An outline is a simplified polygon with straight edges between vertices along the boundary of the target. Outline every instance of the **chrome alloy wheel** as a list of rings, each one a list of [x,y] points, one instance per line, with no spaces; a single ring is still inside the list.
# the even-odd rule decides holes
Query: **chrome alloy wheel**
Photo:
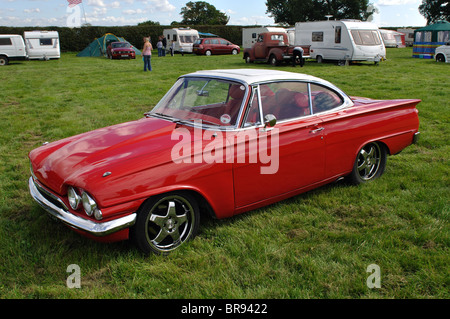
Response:
[[[175,249],[185,242],[194,237],[198,228],[199,222],[199,209],[194,199],[187,194],[172,193],[163,195],[150,201],[144,205],[138,217],[136,225],[136,237],[138,246],[145,252],[153,251],[158,254],[167,253]]]
[[[386,163],[386,158],[387,154],[384,146],[376,142],[372,142],[365,145],[359,152],[355,161],[354,167],[352,172],[350,176],[351,181],[355,184],[366,182],[374,179],[382,175],[384,171]]]

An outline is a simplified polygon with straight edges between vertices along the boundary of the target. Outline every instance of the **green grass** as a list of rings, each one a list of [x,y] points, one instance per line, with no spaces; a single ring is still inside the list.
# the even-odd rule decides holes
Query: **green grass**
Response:
[[[375,182],[355,187],[342,184],[333,184],[233,218],[221,221],[204,218],[198,236],[191,242],[168,256],[144,256],[128,242],[102,244],[85,239],[49,217],[30,197],[27,186],[29,171],[27,153],[45,141],[52,141],[93,129],[139,118],[154,106],[181,74],[203,69],[228,68],[274,68],[264,64],[245,65],[242,56],[179,56],[152,59],[153,72],[144,74],[142,60],[128,61],[110,61],[104,58],[78,58],[72,53],[64,53],[60,60],[13,63],[0,69],[0,160],[0,298],[449,298],[450,275],[449,238],[449,127],[450,65],[412,58],[412,49],[388,49],[388,60],[377,66],[367,63],[349,66],[308,62],[304,68],[285,66],[275,67],[281,70],[306,73],[327,79],[351,95],[381,99],[412,98],[423,99],[419,106],[421,140],[398,155],[389,157],[385,174]],[[66,286],[67,268],[71,264],[78,264],[81,270],[81,289],[70,289]],[[369,264],[379,264],[381,272],[381,288],[369,289],[366,284]]]

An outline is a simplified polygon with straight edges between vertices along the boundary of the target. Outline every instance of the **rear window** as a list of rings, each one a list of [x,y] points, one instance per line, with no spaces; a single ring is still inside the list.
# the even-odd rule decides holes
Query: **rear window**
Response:
[[[11,38],[0,38],[0,45],[12,45],[12,43]]]

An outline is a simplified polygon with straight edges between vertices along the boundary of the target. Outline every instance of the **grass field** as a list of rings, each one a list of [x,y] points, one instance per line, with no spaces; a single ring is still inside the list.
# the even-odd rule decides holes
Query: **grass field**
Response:
[[[276,69],[312,74],[330,81],[351,95],[381,99],[414,98],[423,99],[419,106],[421,140],[398,155],[389,157],[385,174],[375,182],[359,186],[333,184],[269,206],[226,220],[203,219],[198,236],[191,242],[168,256],[144,256],[128,242],[102,244],[85,239],[49,217],[30,197],[27,186],[29,171],[27,152],[47,141],[52,141],[93,129],[139,118],[153,107],[181,74],[202,69],[231,68],[273,68],[264,64],[246,65],[241,56],[177,56],[152,59],[153,72],[144,73],[142,60],[110,61],[105,58],[77,58],[73,53],[64,53],[60,60],[12,63],[0,69],[0,298],[307,298],[450,298],[449,161],[450,65],[412,58],[412,49],[388,49],[388,60],[377,66],[366,63],[348,66],[307,62],[305,67],[280,66]],[[81,273],[81,289],[69,289],[66,284],[71,264],[79,265]],[[371,263],[380,266],[381,288],[369,288],[365,282],[371,273],[365,271]]]

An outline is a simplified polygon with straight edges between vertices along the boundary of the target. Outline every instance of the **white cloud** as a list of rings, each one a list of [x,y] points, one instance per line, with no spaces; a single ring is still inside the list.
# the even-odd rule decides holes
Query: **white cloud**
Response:
[[[124,10],[121,12],[127,15],[143,14],[147,12],[145,10],[137,9],[136,10],[130,9],[126,9],[128,10]]]
[[[106,6],[104,2],[102,1],[104,0],[88,0],[88,3],[87,4],[91,6],[101,7],[105,7]]]
[[[38,8],[35,8],[31,9],[24,9],[23,12],[26,13],[39,13],[40,11],[40,9]]]

